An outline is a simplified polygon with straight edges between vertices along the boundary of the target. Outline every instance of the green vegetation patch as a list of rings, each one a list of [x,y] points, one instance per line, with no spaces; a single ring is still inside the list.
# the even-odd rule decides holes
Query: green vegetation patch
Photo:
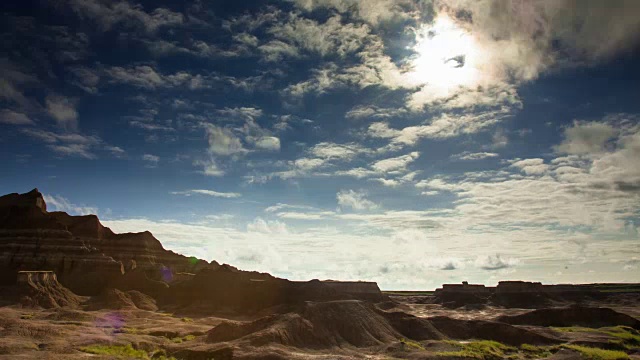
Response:
[[[492,360],[517,358],[517,349],[495,341],[485,340],[481,340],[477,341],[464,342],[448,341],[445,342],[459,348],[461,350],[455,351],[440,352],[435,355],[445,357],[459,357],[486,360]]]
[[[187,341],[191,341],[195,339],[197,337],[194,335],[190,335],[192,334],[181,337],[176,337],[171,339],[172,342],[175,343],[181,343]]]
[[[629,359],[629,356],[625,353],[621,351],[607,350],[598,348],[588,347],[576,345],[563,345],[564,348],[571,349],[580,352],[582,356],[586,357],[587,359],[598,360],[620,360]]]
[[[520,352],[527,358],[545,358],[551,356],[556,349],[557,351],[557,347],[553,346],[552,347],[546,346],[538,346],[527,344],[522,344],[520,347]]]
[[[552,328],[555,330],[561,332],[588,332],[598,334],[603,334],[614,338],[609,342],[616,345],[622,349],[627,349],[631,350],[640,348],[640,333],[639,331],[627,326],[621,326],[597,328],[592,328],[573,326],[575,327],[566,327]]]
[[[400,343],[405,347],[411,348],[419,350],[425,350],[425,348],[418,342],[411,340],[402,338],[401,340],[400,338]]]
[[[167,357],[163,350],[157,350],[149,352],[142,350],[136,349],[130,344],[125,345],[92,345],[80,348],[80,350],[91,354],[102,355],[107,355],[121,359],[140,359],[147,360],[151,359],[166,360],[177,360],[172,357]]]

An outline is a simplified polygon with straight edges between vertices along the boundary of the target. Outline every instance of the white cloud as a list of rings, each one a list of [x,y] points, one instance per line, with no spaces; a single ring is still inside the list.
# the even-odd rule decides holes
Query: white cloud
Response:
[[[226,156],[236,154],[242,154],[247,152],[241,141],[230,129],[224,128],[211,124],[205,124],[205,129],[207,136],[209,145],[208,150],[211,154]]]
[[[345,190],[340,190],[336,195],[337,201],[339,206],[344,209],[346,208],[350,208],[354,210],[369,210],[374,209],[379,206],[366,198],[367,194],[363,191]]]
[[[495,255],[481,256],[476,259],[475,264],[478,267],[484,270],[499,270],[515,266],[520,262],[516,259],[510,258],[502,258],[500,254]]]
[[[92,214],[97,215],[99,210],[95,207],[91,207],[82,205],[77,205],[72,203],[67,199],[59,195],[42,195],[48,208],[52,206],[54,210],[59,211],[63,211],[68,213],[72,215],[88,215]]]
[[[380,172],[385,173],[393,171],[400,171],[404,172],[407,171],[407,166],[419,157],[419,152],[411,152],[410,154],[404,155],[397,157],[380,160],[372,164],[372,168]]]
[[[289,233],[287,229],[286,224],[277,220],[271,221],[265,220],[259,217],[256,217],[253,222],[247,224],[247,230],[250,232],[256,232],[268,234],[284,234]]]
[[[219,167],[218,163],[213,159],[209,159],[207,160],[197,160],[193,162],[193,166],[202,166],[203,168],[202,173],[207,176],[212,176],[217,177],[225,175],[225,171]]]
[[[77,127],[77,122],[78,114],[76,108],[78,100],[58,95],[48,95],[45,100],[47,113],[56,120],[57,124],[64,129],[75,130]]]
[[[510,166],[518,168],[522,171],[528,175],[541,175],[545,173],[549,168],[548,164],[544,164],[544,160],[539,158],[529,159],[519,160],[512,163]]]
[[[276,151],[280,150],[280,139],[276,137],[270,136],[264,136],[257,139],[256,138],[255,144],[256,148],[265,150]]]
[[[142,156],[142,160],[143,160],[150,163],[156,164],[160,161],[160,157],[150,154],[145,154]]]
[[[80,157],[88,159],[93,159],[97,158],[93,151],[103,145],[107,151],[110,151],[110,146],[105,144],[100,138],[94,135],[89,136],[76,133],[56,133],[43,130],[33,129],[21,129],[23,133],[46,144],[47,147],[59,155]]]
[[[494,158],[499,156],[500,155],[496,153],[482,152],[474,153],[466,151],[461,153],[450,156],[454,159],[463,160],[478,160],[490,158]]]
[[[204,195],[213,197],[226,198],[237,198],[243,196],[239,193],[229,192],[219,192],[211,190],[201,189],[195,189],[191,190],[181,191],[170,192],[174,195],[179,195],[190,196],[195,194],[200,195]]]
[[[618,135],[618,130],[608,123],[598,122],[581,122],[575,121],[573,125],[564,129],[564,139],[562,143],[555,147],[556,152],[567,154],[591,154],[603,152],[606,148],[606,143]]]
[[[421,138],[442,139],[449,138],[463,134],[471,134],[483,131],[501,121],[511,115],[503,109],[492,111],[481,111],[473,113],[457,114],[452,114],[444,113],[434,118],[427,124],[406,127],[402,129],[394,129],[389,127],[388,123],[384,122],[375,122],[370,125],[367,132],[368,136],[376,138],[384,138],[391,139],[392,144],[409,145],[415,145]]]

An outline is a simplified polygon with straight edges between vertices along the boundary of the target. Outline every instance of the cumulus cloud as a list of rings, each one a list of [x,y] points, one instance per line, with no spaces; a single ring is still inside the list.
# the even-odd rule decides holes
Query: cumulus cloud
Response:
[[[618,130],[610,124],[602,122],[581,122],[575,121],[573,125],[564,129],[564,139],[562,143],[555,147],[556,152],[567,154],[592,154],[599,153],[605,150],[608,141],[612,140],[618,134]]]
[[[255,147],[259,149],[274,151],[280,150],[280,139],[276,137],[272,136],[264,136],[257,138],[255,141]]]
[[[176,195],[192,196],[193,195],[204,195],[213,197],[226,198],[236,198],[241,197],[241,194],[232,192],[219,192],[211,190],[201,189],[192,189],[194,190],[176,191],[170,193]]]
[[[241,141],[230,129],[224,128],[211,124],[205,124],[205,129],[209,145],[208,150],[211,154],[226,156],[236,154],[242,154],[247,152]]]
[[[493,255],[481,256],[476,259],[475,264],[478,267],[484,270],[499,270],[512,267],[518,264],[518,260],[510,258],[502,258],[500,254]]]
[[[363,191],[345,190],[340,190],[336,195],[337,201],[339,206],[344,209],[349,208],[356,210],[369,210],[374,209],[379,206],[366,198],[367,194]]]

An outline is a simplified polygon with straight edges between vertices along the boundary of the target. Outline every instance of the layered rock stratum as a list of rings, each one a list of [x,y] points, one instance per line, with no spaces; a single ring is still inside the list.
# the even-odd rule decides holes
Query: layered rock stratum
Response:
[[[139,291],[156,299],[159,304],[176,309],[204,312],[219,311],[259,311],[266,308],[308,300],[328,300],[365,298],[371,300],[379,300],[384,297],[375,283],[360,282],[350,283],[321,282],[316,280],[307,282],[295,282],[277,278],[265,273],[241,271],[234,267],[180,255],[168,250],[149,232],[116,234],[110,228],[103,226],[96,215],[73,216],[61,211],[48,211],[43,195],[36,189],[22,195],[15,193],[0,197],[0,285],[16,284],[19,271],[53,271],[60,284],[81,296],[102,296],[112,289],[120,291]]]

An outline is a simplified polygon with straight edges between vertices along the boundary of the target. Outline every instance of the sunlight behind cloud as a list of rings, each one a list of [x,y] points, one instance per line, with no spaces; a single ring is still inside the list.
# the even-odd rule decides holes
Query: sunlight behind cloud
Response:
[[[411,62],[411,71],[407,74],[410,82],[417,86],[426,85],[434,98],[444,98],[450,96],[460,87],[472,87],[478,84],[480,76],[479,67],[480,49],[472,34],[460,27],[446,14],[440,14],[432,24],[423,24],[416,32],[417,42],[413,49],[417,55]]]

